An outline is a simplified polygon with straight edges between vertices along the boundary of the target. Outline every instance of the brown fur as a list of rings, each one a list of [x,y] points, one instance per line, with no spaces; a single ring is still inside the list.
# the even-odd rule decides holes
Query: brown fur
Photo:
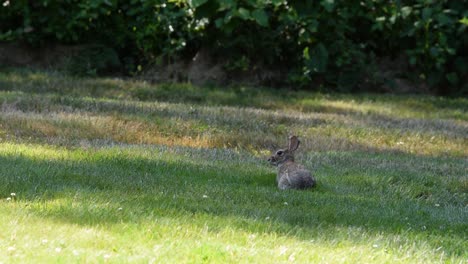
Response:
[[[294,162],[294,153],[297,149],[300,143],[300,142],[296,136],[290,136],[289,139],[289,145],[287,149],[280,149],[275,152],[268,160],[271,164],[277,166],[278,168],[277,180],[278,188],[282,190],[289,189],[305,189],[313,187],[316,185],[316,182],[310,171],[303,166]]]

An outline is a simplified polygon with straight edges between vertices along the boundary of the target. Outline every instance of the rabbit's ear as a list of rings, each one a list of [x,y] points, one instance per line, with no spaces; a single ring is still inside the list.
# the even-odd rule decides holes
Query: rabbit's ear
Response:
[[[295,136],[290,136],[289,139],[289,149],[290,151],[294,151],[298,148],[300,143],[299,139]]]

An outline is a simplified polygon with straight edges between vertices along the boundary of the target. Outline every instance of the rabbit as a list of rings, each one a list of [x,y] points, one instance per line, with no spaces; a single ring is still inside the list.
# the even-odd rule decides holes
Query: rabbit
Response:
[[[268,160],[270,164],[278,167],[278,172],[276,180],[278,185],[278,188],[282,190],[291,189],[305,189],[314,187],[316,185],[316,181],[309,170],[308,170],[303,166],[294,162],[294,152],[298,149],[300,142],[297,136],[289,136],[289,145],[287,149],[280,149],[275,152]]]

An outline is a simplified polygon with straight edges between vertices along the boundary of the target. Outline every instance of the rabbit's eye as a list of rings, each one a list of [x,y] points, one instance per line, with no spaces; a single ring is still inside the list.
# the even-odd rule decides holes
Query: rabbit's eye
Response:
[[[283,151],[278,151],[277,154],[278,155],[280,156],[283,155]]]

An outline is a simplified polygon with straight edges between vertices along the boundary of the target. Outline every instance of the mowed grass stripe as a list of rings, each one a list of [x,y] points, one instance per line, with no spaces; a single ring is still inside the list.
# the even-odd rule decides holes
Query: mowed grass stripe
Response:
[[[61,143],[68,140],[76,143],[80,139],[97,139],[128,143],[162,144],[181,145],[196,147],[238,147],[261,151],[275,147],[284,140],[284,135],[297,130],[308,145],[304,145],[307,150],[392,150],[420,154],[427,154],[467,156],[468,143],[467,138],[468,124],[447,120],[391,119],[370,115],[350,115],[315,113],[303,113],[295,111],[270,111],[262,109],[213,106],[203,106],[155,102],[149,103],[130,101],[123,102],[108,99],[78,98],[58,96],[33,96],[19,95],[5,100],[2,110],[3,114],[1,120],[4,136],[27,138],[31,137],[50,141],[59,139]]]

